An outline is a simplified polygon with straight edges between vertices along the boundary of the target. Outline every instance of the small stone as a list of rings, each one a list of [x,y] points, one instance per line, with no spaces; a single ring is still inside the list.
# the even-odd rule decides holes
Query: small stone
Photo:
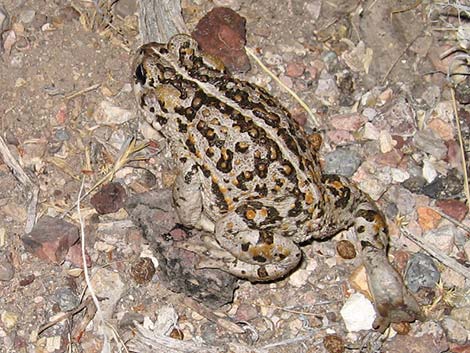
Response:
[[[303,269],[299,269],[289,276],[289,283],[293,286],[299,288],[305,286],[307,282],[308,278],[310,274],[310,271]]]
[[[366,122],[364,125],[362,132],[362,136],[364,139],[371,140],[378,140],[380,135],[380,131],[371,123],[370,122]]]
[[[364,295],[359,293],[355,293],[349,297],[343,306],[340,312],[348,332],[357,332],[363,330],[371,330],[374,321],[376,317],[376,313],[374,308],[372,304]]]
[[[335,115],[329,118],[329,123],[333,128],[341,130],[352,131],[357,131],[366,121],[365,117],[360,114],[354,113],[348,114],[341,114]]]
[[[447,224],[435,229],[430,230],[424,234],[424,241],[428,242],[434,246],[445,254],[450,255],[454,247],[455,236],[456,230],[455,226],[451,224]]]
[[[404,278],[408,288],[415,293],[421,288],[434,288],[437,283],[438,283],[440,278],[440,274],[434,262],[431,257],[423,253],[414,253],[411,257],[408,263],[407,269]]]
[[[345,344],[343,340],[340,336],[336,335],[326,335],[323,340],[323,344],[328,353],[341,353],[345,352]]]
[[[391,135],[388,131],[384,130],[381,130],[379,136],[379,143],[381,152],[385,154],[386,153],[391,152],[396,144]]]
[[[395,204],[398,210],[401,215],[408,215],[412,213],[415,209],[416,203],[414,194],[408,190],[401,186],[397,185],[392,185],[387,191],[384,196],[386,200],[387,200],[391,203]]]
[[[250,63],[244,49],[246,41],[246,19],[233,10],[227,7],[215,7],[204,16],[198,23],[192,35],[197,41],[200,46],[205,52],[221,59],[230,72],[247,72],[250,68]]]
[[[447,176],[438,176],[431,184],[425,185],[419,193],[422,193],[434,199],[447,198],[452,198],[458,196],[462,193],[463,187],[461,179],[458,177],[456,172],[450,171]]]
[[[116,303],[118,303],[126,289],[125,285],[122,281],[119,273],[106,268],[98,268],[91,280],[96,296],[104,298],[100,303],[105,319],[109,319],[113,315]]]
[[[93,195],[90,201],[96,211],[100,214],[105,214],[117,212],[124,204],[126,197],[126,192],[124,188],[120,183],[113,182],[107,184],[102,187],[100,191]]]
[[[447,337],[449,341],[454,343],[463,344],[467,343],[468,338],[468,334],[466,330],[461,323],[455,320],[450,317],[446,317],[441,321],[441,325],[446,333]]]
[[[432,119],[428,124],[427,126],[437,134],[442,140],[446,141],[453,140],[454,138],[454,132],[452,126],[448,123],[436,118],[437,119]]]
[[[356,251],[354,246],[350,241],[346,240],[342,240],[337,243],[336,248],[339,255],[340,256],[345,259],[352,259],[356,257]]]
[[[305,65],[301,64],[303,63],[290,62],[292,63],[288,63],[286,69],[286,75],[290,77],[296,78],[302,76],[305,70]]]
[[[93,115],[94,118],[97,123],[103,125],[119,125],[124,123],[134,118],[134,112],[116,106],[110,102],[106,100],[102,101]]]
[[[345,130],[335,130],[331,131],[328,131],[327,134],[328,138],[332,144],[339,146],[345,145],[349,145],[355,141],[354,136],[349,132]]]
[[[144,322],[144,315],[140,313],[134,312],[125,312],[123,316],[119,322],[119,327],[122,328],[134,327],[134,321],[135,321],[141,324]]]
[[[372,298],[372,295],[370,291],[368,283],[368,279],[365,267],[361,265],[353,271],[349,278],[349,281],[351,285],[351,287],[363,294],[368,298]]]
[[[450,315],[451,318],[457,321],[462,325],[464,326],[466,330],[470,330],[470,306],[467,306],[463,307],[453,308]]]
[[[335,81],[334,79],[327,77],[329,78],[321,78],[318,80],[318,84],[316,89],[315,92],[315,96],[323,98],[332,102],[336,100],[336,99],[339,95],[339,91]]]
[[[154,275],[156,271],[155,267],[152,260],[147,257],[142,257],[132,264],[130,271],[130,273],[135,282],[139,284],[144,284],[150,282]]]
[[[466,215],[468,211],[468,209],[465,203],[461,201],[452,199],[449,199],[445,200],[438,200],[436,201],[436,205],[442,212],[451,217],[459,221],[462,221]]]
[[[417,211],[418,215],[418,221],[423,230],[424,231],[425,231],[436,228],[439,224],[442,218],[437,212],[430,208],[426,207],[418,207]]]
[[[419,131],[413,136],[413,141],[416,147],[417,148],[433,156],[439,160],[443,159],[447,153],[447,148],[443,141],[437,136],[433,130],[428,128]]]
[[[428,160],[424,160],[423,163],[423,165],[422,174],[424,178],[428,183],[432,183],[436,178],[438,175],[438,174],[432,163]]]
[[[441,280],[445,287],[448,288],[464,288],[465,286],[465,277],[462,275],[458,273],[447,267],[442,271],[441,276]]]
[[[360,165],[362,161],[360,154],[356,151],[350,148],[338,148],[332,152],[328,153],[324,156],[325,164],[323,170],[325,174],[337,174],[349,177],[353,175]]]
[[[15,327],[18,321],[18,314],[15,313],[10,311],[3,311],[0,317],[4,327],[8,330],[10,330]]]
[[[0,281],[9,281],[13,278],[15,273],[15,269],[12,263],[12,260],[11,255],[5,253],[4,251],[0,252]]]
[[[70,311],[76,308],[80,303],[80,297],[75,294],[72,290],[72,289],[68,287],[63,287],[65,288],[60,288],[56,290],[55,295],[56,302],[59,306],[61,311],[66,312]]]
[[[26,9],[21,11],[18,17],[18,21],[26,24],[32,22],[35,16],[36,12],[36,11],[32,9]]]
[[[33,228],[31,232],[23,237],[22,240],[26,251],[27,251],[42,259],[58,264],[60,264],[64,261],[65,257],[71,246],[77,242],[79,238],[78,228],[62,219],[45,216],[43,216]]]
[[[74,266],[82,268],[83,266],[83,258],[81,248],[81,244],[80,243],[73,245],[69,250],[65,259],[70,262]],[[86,248],[85,250],[85,254],[87,266],[89,269],[92,265],[92,261],[91,258],[87,252]]]
[[[255,306],[251,305],[247,303],[241,303],[237,310],[235,314],[235,319],[238,321],[242,321],[247,322],[258,317],[259,317],[259,313]]]

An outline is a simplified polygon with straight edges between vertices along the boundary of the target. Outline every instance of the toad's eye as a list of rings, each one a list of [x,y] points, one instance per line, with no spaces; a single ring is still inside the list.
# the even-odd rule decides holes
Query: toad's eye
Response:
[[[146,75],[144,68],[142,64],[139,64],[136,69],[135,72],[135,79],[136,83],[141,83],[139,84],[144,85],[146,81],[147,78]]]

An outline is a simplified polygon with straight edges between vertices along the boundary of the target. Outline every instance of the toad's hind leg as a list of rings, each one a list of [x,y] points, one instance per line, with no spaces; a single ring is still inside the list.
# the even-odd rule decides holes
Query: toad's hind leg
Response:
[[[380,331],[385,330],[391,322],[412,321],[423,318],[418,303],[406,288],[400,275],[390,264],[387,257],[388,233],[385,220],[369,197],[343,177],[335,175],[324,175],[322,180],[327,190],[330,194],[330,199],[334,204],[340,222],[345,225],[353,224],[360,244],[363,261],[368,277],[369,287],[374,298],[375,305],[378,316],[374,323],[374,328]]]
[[[215,226],[215,234],[218,244],[232,255],[230,261],[225,261],[223,265],[219,263],[213,263],[218,268],[233,274],[238,277],[254,281],[265,281],[274,280],[283,277],[296,268],[301,260],[302,254],[298,246],[288,238],[284,237],[277,228],[261,229],[250,229],[243,218],[234,211],[228,213],[217,222]],[[204,267],[210,267],[210,260],[205,262]]]

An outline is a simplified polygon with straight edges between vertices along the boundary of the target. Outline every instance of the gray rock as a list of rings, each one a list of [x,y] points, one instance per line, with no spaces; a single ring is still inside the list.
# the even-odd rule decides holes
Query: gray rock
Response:
[[[466,306],[464,307],[460,307],[452,309],[450,317],[462,324],[465,328],[465,329],[470,330],[470,306]]]
[[[440,274],[435,264],[431,257],[425,254],[421,253],[413,254],[408,263],[405,276],[405,281],[408,287],[411,291],[416,293],[420,288],[432,288],[436,285],[440,278]]]
[[[447,148],[443,140],[438,137],[431,129],[425,129],[418,131],[415,135],[413,139],[415,146],[420,150],[430,154],[435,157],[439,160],[443,159],[447,153]]]
[[[449,317],[445,317],[441,322],[441,324],[447,336],[447,339],[451,342],[457,343],[462,345],[466,343],[468,339],[468,334],[466,330],[463,325],[459,322]]]
[[[349,177],[353,175],[362,162],[361,155],[360,157],[359,153],[349,148],[339,148],[334,151],[325,155],[324,158],[325,162],[324,171],[325,174],[337,174]]]
[[[80,300],[78,296],[73,292],[71,288],[67,287],[62,287],[64,288],[58,288],[55,293],[55,299],[60,308],[63,312],[67,312],[72,310],[77,307],[80,302]]]

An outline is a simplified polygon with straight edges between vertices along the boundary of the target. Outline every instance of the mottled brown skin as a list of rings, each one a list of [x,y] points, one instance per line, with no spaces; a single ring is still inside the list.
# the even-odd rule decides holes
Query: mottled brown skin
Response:
[[[185,35],[176,35],[167,44],[149,43],[139,48],[134,63],[134,84],[137,100],[144,116],[167,140],[179,171],[173,192],[174,200],[180,220],[184,225],[209,231],[224,251],[225,257],[205,259],[200,266],[219,268],[251,281],[269,281],[285,276],[298,266],[302,253],[297,244],[313,239],[325,239],[353,225],[362,246],[362,254],[379,316],[375,324],[381,331],[392,321],[412,321],[420,315],[419,306],[403,285],[402,279],[389,263],[386,256],[388,238],[385,220],[368,197],[342,176],[322,174],[318,160],[319,141],[317,136],[309,139],[302,128],[291,117],[288,111],[273,97],[263,89],[251,83],[230,76],[218,59],[202,54],[193,39]]]

